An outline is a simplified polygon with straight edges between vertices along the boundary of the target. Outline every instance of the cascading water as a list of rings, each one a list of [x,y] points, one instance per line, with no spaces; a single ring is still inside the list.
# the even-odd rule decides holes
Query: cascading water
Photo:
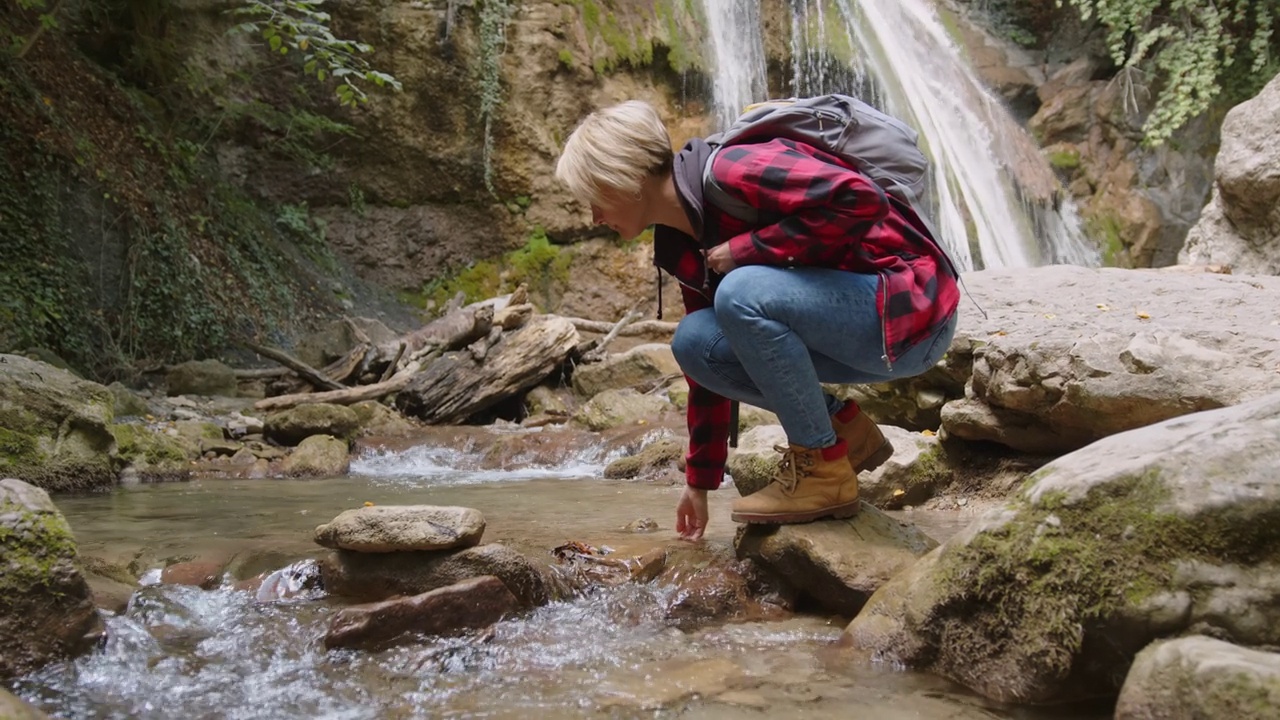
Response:
[[[787,0],[791,10],[792,86],[786,94],[810,95],[836,91],[857,95],[917,128],[933,169],[932,196],[925,201],[943,240],[962,269],[1032,266],[1053,263],[1096,265],[1099,258],[1081,232],[1075,212],[1031,137],[982,84],[948,35],[930,0]],[[740,8],[760,0],[706,0],[708,18],[719,18],[712,22],[717,116],[726,125],[747,103],[766,99],[764,63],[734,58],[734,45],[720,41],[716,25],[759,18],[759,11]],[[759,37],[759,21],[730,33],[744,38]],[[731,2],[736,11],[727,13],[717,6]],[[743,79],[746,72],[760,72],[754,79]]]
[[[766,68],[758,0],[704,0],[714,55],[715,77],[713,92],[718,121],[727,127],[745,106],[764,98],[767,93],[766,80]]]

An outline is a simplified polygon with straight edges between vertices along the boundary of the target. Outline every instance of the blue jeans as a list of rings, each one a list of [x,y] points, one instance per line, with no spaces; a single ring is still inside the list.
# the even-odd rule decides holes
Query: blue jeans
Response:
[[[933,366],[948,349],[956,328],[956,316],[893,361],[891,370],[884,359],[883,327],[877,309],[878,276],[821,268],[783,268],[768,266],[744,266],[728,272],[715,293],[714,307],[689,314],[679,324],[672,341],[672,350],[683,371],[700,385],[720,395],[775,412],[792,444],[813,448],[830,446],[836,441],[830,417],[843,403],[823,390],[820,383],[875,383],[921,374]]]

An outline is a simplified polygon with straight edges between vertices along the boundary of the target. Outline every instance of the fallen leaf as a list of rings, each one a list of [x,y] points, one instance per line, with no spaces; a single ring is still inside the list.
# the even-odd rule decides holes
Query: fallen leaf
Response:
[[[932,437],[936,435],[935,431],[930,429],[926,429],[921,431],[921,435]]]
[[[1056,318],[1056,315],[1052,313],[1045,313],[1044,316],[1047,319],[1051,320]]]
[[[374,503],[370,501],[366,501],[363,503],[364,507],[370,507],[374,506]]]
[[[1147,312],[1138,310],[1140,311],[1136,311],[1136,316],[1140,319],[1146,320],[1151,318]]]
[[[905,491],[901,489],[895,489],[892,494],[895,497],[905,495]]]
[[[1105,312],[1110,310],[1109,306],[1104,303],[1099,303],[1096,305],[1097,309]]]

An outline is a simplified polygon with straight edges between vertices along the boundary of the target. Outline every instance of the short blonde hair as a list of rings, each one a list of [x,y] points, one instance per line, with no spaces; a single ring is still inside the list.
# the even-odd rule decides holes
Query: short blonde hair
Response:
[[[599,204],[604,193],[610,190],[630,196],[639,196],[643,182],[648,176],[660,176],[672,171],[673,154],[668,133],[656,110],[647,102],[632,100],[593,112],[582,121],[567,140],[554,174],[578,200],[588,204]]]

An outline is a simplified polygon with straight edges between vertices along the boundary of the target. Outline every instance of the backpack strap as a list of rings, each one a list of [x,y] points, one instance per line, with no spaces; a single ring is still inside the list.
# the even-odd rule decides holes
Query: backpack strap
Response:
[[[753,225],[759,223],[760,219],[758,210],[752,206],[728,193],[718,182],[714,177],[713,166],[718,154],[725,146],[718,146],[712,152],[704,165],[702,175],[702,184],[704,201],[709,202],[723,212],[739,220]]]

